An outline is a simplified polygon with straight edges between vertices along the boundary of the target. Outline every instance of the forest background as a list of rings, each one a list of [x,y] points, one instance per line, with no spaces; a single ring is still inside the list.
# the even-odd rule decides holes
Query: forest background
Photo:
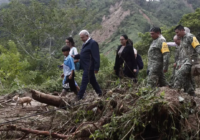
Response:
[[[120,44],[119,39],[120,35],[126,34],[134,41],[134,46],[142,56],[145,66],[139,75],[139,82],[145,82],[146,77],[147,51],[152,40],[148,32],[151,27],[158,26],[162,28],[162,34],[168,41],[172,41],[174,34],[174,26],[181,24],[190,28],[192,33],[196,35],[200,40],[200,8],[200,0],[163,0],[157,1],[133,0],[60,0],[13,0],[9,1],[0,1],[0,88],[0,94],[10,93],[16,91],[21,93],[23,89],[37,89],[46,92],[61,91],[62,88],[60,76],[62,72],[58,67],[63,61],[63,56],[60,49],[65,45],[65,38],[71,36],[75,38],[76,46],[80,52],[82,43],[79,38],[78,34],[80,30],[87,29],[92,33],[92,37],[99,42],[101,54],[101,67],[97,78],[102,88],[109,88],[118,84],[120,80],[113,74],[113,67],[117,46]],[[170,48],[171,50],[170,68],[167,74],[168,80],[172,70],[172,64],[174,60],[173,53],[174,48]],[[80,84],[82,72],[76,72],[76,81]],[[104,81],[114,81],[109,85]]]

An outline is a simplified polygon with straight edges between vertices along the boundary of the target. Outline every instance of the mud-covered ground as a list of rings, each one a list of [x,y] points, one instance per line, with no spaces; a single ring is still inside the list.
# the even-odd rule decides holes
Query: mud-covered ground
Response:
[[[147,97],[149,95],[140,96],[138,95],[139,91],[132,91],[129,89],[113,89],[106,92],[103,97],[99,98],[94,92],[86,93],[84,100],[77,102],[74,101],[75,95],[72,93],[68,93],[63,99],[69,104],[66,110],[47,105],[34,100],[31,102],[31,106],[24,105],[23,109],[20,105],[16,106],[16,102],[11,99],[18,93],[0,96],[0,140],[7,140],[5,139],[14,140],[16,139],[21,140],[30,140],[34,139],[39,140],[39,139],[44,140],[54,139],[79,140],[89,140],[89,136],[99,129],[104,133],[102,126],[111,122],[113,117],[124,118],[124,122],[125,126],[123,125],[120,127],[124,127],[124,131],[122,135],[126,136],[129,132],[128,130],[133,127],[131,121],[128,117],[135,108],[141,108],[140,101],[145,98],[149,98],[150,101],[152,97]],[[160,98],[155,102],[166,102],[165,104],[171,113],[174,114],[174,117],[183,115],[184,119],[180,120],[177,130],[181,125],[186,126],[184,131],[191,131],[191,132],[195,138],[198,134],[199,126],[200,121],[198,120],[199,114],[198,110],[200,110],[200,89],[196,90],[197,97],[191,97],[184,93],[178,93],[174,90],[167,88],[161,88],[154,94]],[[48,132],[50,135],[54,133],[59,134],[67,138],[53,138],[53,136],[45,135],[39,135],[36,133],[26,133],[23,131],[11,129],[11,125],[15,127],[14,129],[18,128],[35,130],[42,131],[45,133]],[[193,108],[189,111],[191,111],[187,117],[184,116],[184,111],[182,107],[183,102],[188,103],[188,107]],[[27,96],[31,97],[31,93],[27,92],[19,96]],[[157,139],[162,139],[163,135],[155,133]],[[143,139],[148,135],[145,131],[142,132],[145,134],[140,134]],[[112,136],[107,136],[106,140],[107,139],[116,139]],[[184,101],[180,103],[180,97],[184,99]],[[150,105],[151,101],[148,106],[154,106],[154,102]],[[135,139],[139,136],[136,134]],[[159,121],[160,116],[157,116]],[[160,96],[164,96],[161,99]],[[123,115],[127,113],[127,116]],[[129,122],[131,126],[128,126]],[[195,135],[194,130],[197,134]],[[148,117],[145,119],[149,119]],[[191,112],[194,111],[195,113]]]

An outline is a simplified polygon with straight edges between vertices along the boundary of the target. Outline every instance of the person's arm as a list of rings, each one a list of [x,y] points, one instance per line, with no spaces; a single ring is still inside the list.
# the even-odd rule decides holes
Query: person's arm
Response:
[[[72,78],[75,68],[74,63],[72,58],[68,61],[70,61],[68,65],[71,71],[71,73],[69,77],[69,79],[73,79]]]
[[[73,53],[75,56],[78,55],[78,52],[76,47],[73,48]],[[74,63],[80,62],[79,61],[79,59],[74,59]]]
[[[196,37],[195,36],[191,38],[191,44],[194,49],[195,49],[198,54],[200,54],[200,44]]]
[[[163,71],[166,72],[168,71],[168,67],[170,55],[170,52],[168,46],[166,42],[162,42],[161,51],[161,52],[163,55]]]
[[[117,49],[116,53],[115,62],[114,69],[116,73],[119,69],[120,65],[119,63],[121,63],[119,61],[119,57],[118,52],[120,48],[120,45]]]
[[[80,59],[80,54],[78,54],[71,57],[75,58],[73,59]]]
[[[175,62],[177,62],[179,58],[180,46],[178,47],[176,47],[175,52],[175,58],[174,56]]]
[[[79,59],[74,59],[74,63],[80,62],[79,61]]]
[[[74,55],[77,55],[78,53],[78,52],[76,47],[73,48],[74,50],[73,49],[74,53],[73,51]]]
[[[137,51],[134,47],[133,49],[134,49],[135,58],[137,58]]]
[[[168,47],[176,47],[178,45],[174,42],[167,42]]]
[[[130,51],[129,49],[130,53],[131,61],[133,65],[133,71],[136,72],[137,70],[137,61],[136,60],[134,51],[132,47],[130,47]]]
[[[94,71],[97,73],[99,71],[100,63],[100,57],[99,50],[99,46],[97,42],[93,42],[91,45],[91,54],[94,61]]]

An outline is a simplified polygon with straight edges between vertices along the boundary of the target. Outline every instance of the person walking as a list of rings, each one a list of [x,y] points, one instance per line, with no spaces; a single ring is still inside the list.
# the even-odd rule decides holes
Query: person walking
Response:
[[[181,90],[182,87],[185,87],[184,88],[189,95],[194,96],[195,96],[195,90],[193,85],[192,84],[192,76],[191,69],[194,64],[198,61],[198,56],[200,53],[200,44],[196,37],[192,34],[191,33],[187,33],[182,25],[178,25],[175,29],[175,32],[178,37],[181,38],[180,46],[182,47],[182,51],[181,54],[185,56],[183,60],[180,61],[179,68],[176,73],[175,76],[174,88]]]
[[[116,54],[114,69],[117,76],[119,76],[121,78],[125,76],[126,77],[132,78],[135,79],[136,77],[137,68],[137,64],[134,52],[133,47],[127,35],[122,35],[120,38],[121,45],[119,46],[118,47]],[[124,68],[123,66],[124,64]]]
[[[75,43],[72,37],[68,37],[67,39],[66,37],[65,43],[66,41],[66,45],[70,47],[70,50],[69,55],[72,56],[79,54],[78,53],[76,46],[75,48]],[[80,64],[79,59],[74,59],[75,70],[78,71],[80,68]],[[75,84],[78,92],[80,89],[80,88],[75,80]]]
[[[81,40],[84,42],[80,54],[74,56],[75,59],[80,59],[80,66],[83,70],[83,74],[82,79],[80,90],[78,93],[77,98],[77,100],[83,99],[84,94],[88,84],[90,82],[93,88],[99,96],[102,96],[102,92],[99,85],[96,80],[95,74],[97,74],[99,70],[100,65],[100,61],[99,46],[97,42],[91,38],[89,32],[86,30],[82,30],[79,34]]]
[[[67,94],[68,89],[72,89],[70,90],[72,91],[76,94],[77,94],[77,90],[75,85],[74,76],[74,72],[75,68],[74,64],[73,59],[69,54],[70,50],[70,47],[66,46],[62,48],[63,56],[64,54],[65,58],[63,65],[63,74],[61,76],[63,79],[64,77],[63,82],[63,88],[62,92],[60,96],[65,96],[66,92]]]
[[[170,52],[167,44],[164,39],[160,36],[161,32],[161,29],[158,27],[153,27],[150,31],[151,36],[153,40],[153,41],[150,46],[148,53],[148,67],[149,73],[148,75],[147,86],[149,86],[153,88],[157,86],[163,87],[161,86],[166,86],[168,85],[165,78],[164,73],[166,73],[168,71],[169,53]]]

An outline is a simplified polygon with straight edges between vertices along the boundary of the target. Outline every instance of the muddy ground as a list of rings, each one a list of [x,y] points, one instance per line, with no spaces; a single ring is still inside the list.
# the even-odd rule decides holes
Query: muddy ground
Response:
[[[82,129],[84,123],[91,123],[96,127],[98,127],[94,125],[99,125],[98,128],[102,125],[108,122],[107,118],[111,117],[113,111],[115,111],[114,108],[120,108],[114,113],[120,115],[127,112],[130,111],[131,106],[141,98],[136,98],[135,94],[126,93],[125,89],[116,90],[108,91],[104,97],[99,98],[94,92],[86,93],[85,99],[79,102],[74,102],[75,95],[72,93],[68,93],[64,99],[66,102],[70,102],[69,108],[65,110],[61,109],[38,102],[34,100],[31,102],[32,106],[26,105],[22,108],[20,105],[16,106],[16,102],[12,101],[12,97],[16,95],[16,93],[0,96],[0,140],[7,140],[5,139],[14,140],[16,139],[21,140],[31,140],[33,139],[38,140],[61,139],[59,138],[52,138],[51,136],[47,136],[34,134],[29,133],[29,134],[19,131],[4,131],[10,126],[14,126],[20,128],[29,128],[27,129],[46,131],[50,133],[56,133],[64,135],[70,137],[65,139],[89,140],[89,134],[85,135],[81,132],[77,132]],[[168,101],[170,106],[172,105],[179,104],[179,98],[180,96],[188,100],[194,100],[197,108],[199,108],[200,104],[200,91],[199,87],[196,91],[197,97],[193,98],[184,93],[176,93],[176,91],[166,88],[161,88],[161,90],[158,94],[162,93],[162,91],[165,91],[165,100]],[[196,130],[198,122],[194,122],[195,116],[190,115],[190,116],[187,120],[191,130],[193,126]],[[31,97],[31,92],[26,92],[20,97],[27,96]],[[95,128],[94,131],[91,125],[90,125],[91,133],[95,131]],[[104,120],[101,119],[104,117]],[[77,135],[77,138],[74,136]],[[109,101],[109,107],[108,103]],[[111,114],[108,113],[111,112]]]

